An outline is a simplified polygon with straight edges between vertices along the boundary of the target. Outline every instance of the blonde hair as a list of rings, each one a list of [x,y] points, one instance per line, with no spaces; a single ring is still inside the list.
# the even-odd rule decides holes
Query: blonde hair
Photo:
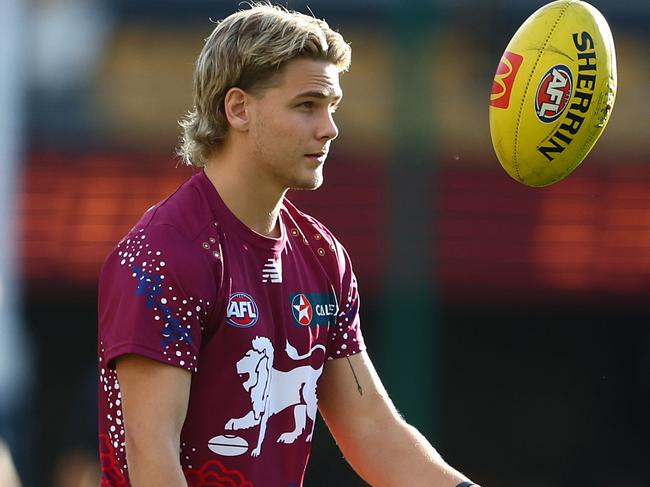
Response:
[[[288,61],[300,57],[325,61],[334,65],[341,72],[348,70],[351,59],[351,49],[340,34],[332,30],[326,22],[282,7],[264,3],[251,3],[249,9],[237,12],[220,21],[207,39],[197,61],[194,76],[194,106],[180,122],[182,133],[178,154],[186,164],[203,167],[211,153],[224,141],[228,131],[228,123],[224,109],[225,94],[233,87],[238,87],[255,95],[271,85]]]

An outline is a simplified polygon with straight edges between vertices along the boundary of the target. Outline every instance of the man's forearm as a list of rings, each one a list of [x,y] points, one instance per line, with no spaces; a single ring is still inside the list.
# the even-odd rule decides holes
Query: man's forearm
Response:
[[[395,419],[386,424],[376,425],[366,437],[362,445],[346,448],[341,445],[353,468],[369,483],[375,487],[401,487],[405,485],[412,487],[454,487],[463,482],[470,481],[467,477],[447,464],[422,434],[402,420]]]
[[[184,476],[180,463],[179,452],[171,447],[163,447],[150,445],[137,448],[132,445],[130,449],[127,444],[127,459],[129,478],[132,487],[187,487],[187,482]]]

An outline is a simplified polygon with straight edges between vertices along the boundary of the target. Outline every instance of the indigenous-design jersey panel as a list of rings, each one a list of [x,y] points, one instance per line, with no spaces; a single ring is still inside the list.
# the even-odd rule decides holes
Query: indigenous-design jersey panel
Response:
[[[317,405],[317,385],[327,359],[343,358],[365,349],[359,323],[359,300],[356,281],[346,251],[322,224],[297,210],[286,199],[280,215],[281,237],[273,240],[251,231],[230,212],[205,174],[199,172],[162,203],[150,209],[108,257],[101,274],[99,299],[100,447],[103,475],[102,486],[129,485],[119,384],[114,368],[114,359],[129,352],[192,371],[192,384],[187,417],[182,430],[180,460],[189,485],[301,486],[310,450]]]

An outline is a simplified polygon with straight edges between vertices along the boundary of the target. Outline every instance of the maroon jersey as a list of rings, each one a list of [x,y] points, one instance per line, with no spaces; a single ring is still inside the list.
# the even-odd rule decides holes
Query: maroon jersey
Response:
[[[114,359],[122,354],[134,353],[193,372],[187,416],[181,434],[180,461],[189,485],[289,487],[301,485],[309,455],[317,406],[317,386],[326,360],[345,357],[365,350],[359,324],[359,301],[356,282],[348,256],[342,246],[322,224],[301,212],[285,199],[280,215],[281,238],[267,238],[249,229],[230,212],[203,171],[198,173],[164,201],[150,209],[107,258],[99,281],[99,436],[103,486],[129,486],[120,388],[114,368]]]

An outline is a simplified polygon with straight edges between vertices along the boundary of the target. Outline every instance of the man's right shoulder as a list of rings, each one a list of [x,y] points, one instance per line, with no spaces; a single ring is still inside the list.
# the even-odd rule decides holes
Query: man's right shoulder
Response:
[[[127,260],[142,255],[149,255],[164,252],[169,255],[174,255],[176,260],[184,261],[195,260],[204,261],[200,254],[204,253],[202,247],[203,237],[207,234],[213,235],[215,219],[205,192],[197,181],[195,176],[181,185],[176,191],[160,202],[148,209],[126,235],[122,237],[107,258],[107,262],[113,257],[121,261],[125,252],[129,254]]]
[[[146,211],[130,232],[153,227],[171,227],[178,233],[190,241],[194,241],[208,225],[213,224],[214,217],[204,190],[199,183],[197,176],[195,175],[180,186],[176,191],[160,202],[154,205]]]

